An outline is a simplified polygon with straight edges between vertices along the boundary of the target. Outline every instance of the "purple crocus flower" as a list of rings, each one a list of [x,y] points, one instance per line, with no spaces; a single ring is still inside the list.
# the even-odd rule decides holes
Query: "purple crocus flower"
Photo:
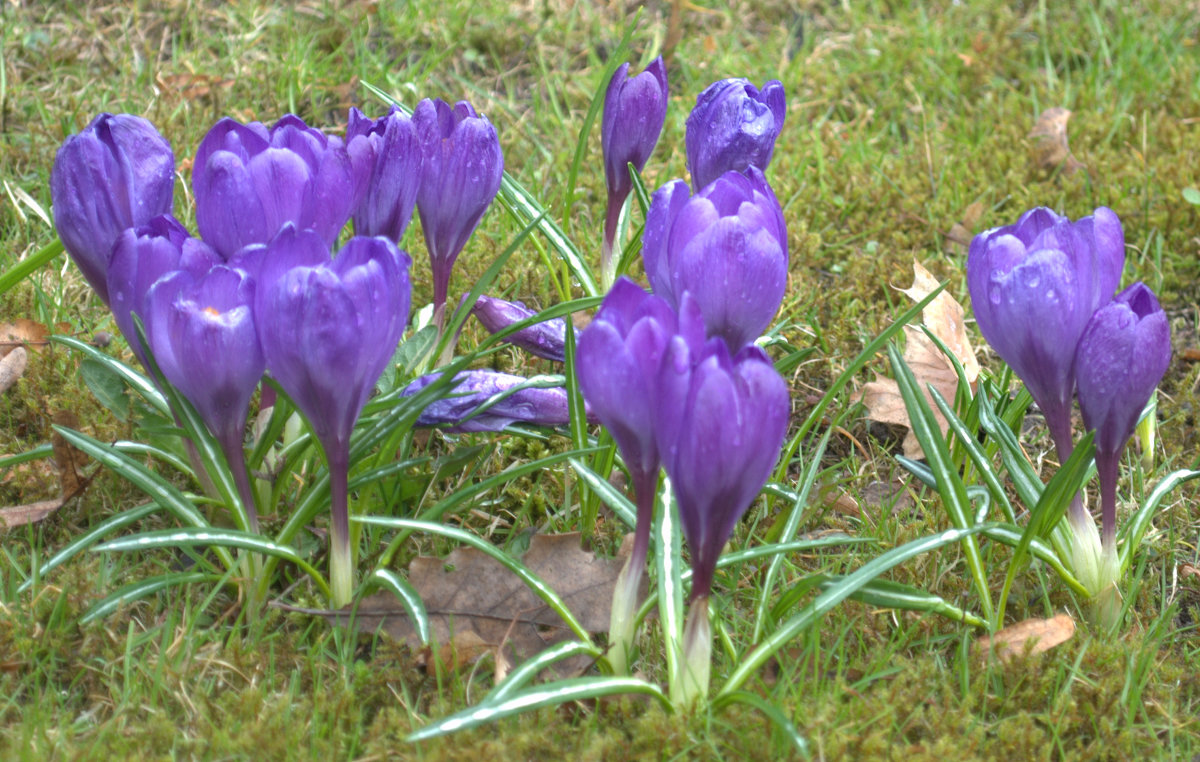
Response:
[[[614,437],[630,475],[637,507],[634,546],[614,591],[609,661],[617,674],[626,672],[638,602],[637,598],[647,554],[660,461],[654,423],[658,402],[656,383],[664,351],[671,338],[679,334],[687,345],[699,350],[704,342],[704,326],[694,301],[685,293],[679,317],[664,298],[648,293],[623,275],[607,294],[595,318],[580,335],[575,364],[581,390],[592,412]]]
[[[560,386],[545,387],[529,385],[535,379],[484,369],[463,371],[456,375],[444,397],[426,406],[415,423],[419,426],[444,426],[448,432],[463,432],[502,431],[511,424],[520,423],[549,427],[565,426],[569,421],[568,401],[565,389]],[[413,396],[442,377],[438,372],[417,378],[406,387],[401,396]]]
[[[558,362],[564,362],[567,324],[564,318],[556,318],[537,323],[507,335],[504,340],[539,357]],[[534,317],[537,313],[529,309],[521,302],[512,302],[480,294],[471,311],[489,332],[494,334],[514,324]]]
[[[1135,282],[1092,315],[1075,350],[1079,400],[1085,426],[1095,430],[1096,462],[1100,482],[1102,503],[1102,542],[1105,548],[1115,548],[1116,530],[1116,489],[1120,456],[1136,426],[1138,418],[1167,369],[1171,355],[1170,331],[1168,321],[1153,292],[1141,282]]]
[[[711,338],[698,352],[680,335],[669,341],[659,372],[656,393],[655,433],[658,449],[674,489],[684,536],[690,549],[693,578],[683,645],[684,671],[682,684],[670,686],[675,703],[686,705],[707,692],[711,655],[711,633],[708,617],[708,599],[718,558],[737,522],[757,496],[775,464],[788,425],[790,404],[787,385],[759,347],[747,346],[731,357],[725,342]]]
[[[643,169],[661,134],[665,119],[669,92],[665,65],[660,55],[641,73],[633,77],[628,76],[629,63],[624,63],[616,70],[607,88],[601,126],[601,140],[608,197],[602,256],[602,267],[606,282],[611,283],[614,275],[613,249],[621,211],[632,188],[628,165],[632,164],[639,172]]]
[[[56,154],[50,180],[55,226],[64,246],[90,285],[105,303],[109,302],[106,274],[113,245],[124,229],[145,224],[153,218],[172,211],[175,161],[170,145],[147,120],[134,115],[101,113],[83,131],[66,139]]]
[[[343,141],[306,125],[298,116],[286,115],[269,129],[259,121],[245,125],[227,117],[218,122],[201,141],[194,160],[193,175],[197,225],[202,238],[227,259],[233,257],[243,246],[269,243],[286,223],[315,230],[329,249],[333,245],[358,202],[356,194],[365,185],[357,181]]]
[[[967,264],[968,286],[979,329],[992,348],[1022,379],[1045,416],[1060,459],[1065,460],[1073,450],[1070,419],[1076,376],[1076,347],[1092,314],[1110,301],[1118,285],[1124,262],[1124,237],[1120,221],[1110,209],[1100,207],[1092,215],[1075,222],[1042,207],[1025,212],[1015,225],[993,229],[975,236],[970,246]]]
[[[144,367],[148,367],[144,351],[137,338],[132,315],[136,312],[145,315],[142,309],[144,297],[156,281],[174,271],[184,270],[198,279],[223,260],[204,242],[194,237],[171,215],[161,215],[140,226],[128,228],[120,235],[113,246],[107,274],[107,289],[111,309],[118,327]]]
[[[644,266],[654,292],[676,307],[683,292],[688,291],[695,298],[703,315],[709,336],[721,336],[733,353],[762,335],[780,306],[787,285],[788,257],[786,228],[778,200],[759,168],[751,167],[744,172],[729,171],[691,197],[684,181],[674,181],[655,192],[648,214],[643,241]]]
[[[257,531],[257,518],[243,450],[243,439],[250,401],[266,368],[252,312],[254,284],[246,273],[220,264],[199,277],[181,269],[159,279],[144,297],[146,335],[163,376],[190,401],[223,450],[250,520],[249,531]]]
[[[412,119],[393,105],[386,115],[376,120],[367,119],[357,108],[350,108],[346,146],[355,170],[355,177],[363,186],[357,195],[361,199],[353,215],[355,234],[362,236],[385,236],[399,244],[412,217],[420,184],[423,161],[420,145]]]
[[[701,189],[728,171],[744,171],[749,165],[765,170],[771,161],[774,145],[783,125],[786,112],[785,96],[782,84],[776,80],[766,82],[761,91],[745,78],[731,78],[714,82],[698,96],[696,105],[687,118],[685,140],[688,166],[694,186]]]
[[[417,206],[433,272],[435,320],[440,330],[444,323],[444,308],[451,272],[455,261],[498,192],[503,174],[503,158],[496,130],[486,118],[478,115],[469,103],[461,101],[451,107],[446,101],[425,99],[420,102],[414,112],[413,119],[422,149],[424,165],[417,197]]]
[[[335,607],[346,604],[351,596],[353,567],[348,525],[347,488],[350,437],[356,422],[375,385],[395,351],[407,321],[410,307],[409,257],[386,238],[354,237],[330,260],[328,247],[318,233],[286,226],[269,245],[258,263],[254,306],[259,337],[268,370],[309,421],[328,462],[331,487],[331,579]]]

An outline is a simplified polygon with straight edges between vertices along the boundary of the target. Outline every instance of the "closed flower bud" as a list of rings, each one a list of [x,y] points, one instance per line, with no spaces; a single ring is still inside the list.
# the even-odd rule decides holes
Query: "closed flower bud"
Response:
[[[455,261],[498,192],[503,174],[503,157],[495,128],[468,103],[463,101],[452,106],[444,101],[426,99],[419,103],[413,115],[424,163],[417,198],[417,206],[433,272],[434,304],[439,317],[444,309],[450,276]]]
[[[567,324],[562,317],[537,323],[507,335],[504,340],[541,358],[559,362],[564,362]],[[514,324],[534,317],[537,313],[529,309],[521,302],[512,302],[480,294],[471,311],[490,333],[494,334]]]
[[[420,426],[444,426],[450,432],[501,431],[513,423],[520,423],[549,427],[564,426],[570,421],[566,391],[560,386],[543,387],[530,385],[532,379],[491,370],[480,369],[460,372],[451,382],[451,386],[444,397],[426,406],[415,423]],[[413,396],[441,377],[437,373],[417,378],[404,389],[403,396]]]
[[[787,285],[788,257],[786,228],[778,200],[759,169],[751,167],[745,173],[729,171],[690,198],[685,183],[677,180],[655,192],[645,226],[643,253],[645,269],[654,292],[676,307],[683,292],[687,290],[698,303],[709,335],[722,337],[734,353],[763,334],[779,308]]]
[[[113,245],[124,230],[145,224],[155,217],[172,212],[174,173],[174,156],[169,144],[146,119],[132,115],[99,114],[81,133],[68,138],[57,151],[50,180],[55,226],[65,248],[90,285],[107,305],[109,301],[106,276]]]
[[[227,117],[218,122],[201,141],[194,160],[193,175],[197,225],[202,238],[228,260],[246,245],[269,243],[285,224],[316,231],[328,250],[334,244],[357,204],[357,192],[366,185],[357,181],[343,141],[306,125],[298,116],[286,115],[269,129],[259,122],[243,125]]]
[[[350,109],[346,146],[355,170],[355,178],[362,186],[357,195],[360,201],[353,215],[355,235],[364,236],[384,236],[399,244],[412,217],[421,180],[422,154],[415,127],[410,118],[393,105],[386,115],[376,120],[367,119],[356,107]]]
[[[1111,300],[1118,285],[1124,261],[1124,238],[1120,221],[1111,210],[1101,207],[1091,216],[1074,222],[1042,207],[1028,211],[1013,225],[987,231],[973,238],[968,255],[967,280],[978,327],[992,348],[1020,377],[1043,412],[1060,457],[1065,459],[1072,449],[1070,414],[1076,376],[1076,347],[1091,316]]]
[[[782,84],[776,80],[768,81],[760,91],[746,79],[732,78],[714,82],[698,96],[696,105],[687,119],[685,141],[688,166],[694,187],[701,189],[728,171],[743,171],[750,165],[764,171],[771,161],[774,145],[783,125],[786,112],[785,96]]]
[[[201,277],[222,260],[205,242],[191,236],[179,222],[169,215],[162,215],[143,225],[126,229],[114,244],[107,275],[107,287],[110,305],[118,327],[139,359],[146,366],[146,356],[137,338],[132,315],[137,312],[145,319],[144,298],[156,281],[174,271],[183,270],[197,278]]]

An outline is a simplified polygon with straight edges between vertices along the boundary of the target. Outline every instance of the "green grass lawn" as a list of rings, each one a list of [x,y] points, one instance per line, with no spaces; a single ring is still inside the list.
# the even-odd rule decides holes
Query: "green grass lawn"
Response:
[[[468,99],[499,131],[507,172],[534,195],[585,254],[598,262],[606,199],[596,124],[570,201],[566,197],[570,168],[591,101],[629,24],[632,68],[667,53],[671,95],[664,134],[643,175],[650,191],[684,173],[684,121],[700,89],[724,76],[783,81],[789,108],[769,174],[788,223],[792,281],[778,320],[791,345],[816,349],[788,378],[798,423],[856,354],[911,304],[903,294],[917,259],[967,303],[962,236],[1013,222],[1025,209],[1043,204],[1076,218],[1108,205],[1122,218],[1128,248],[1123,284],[1141,279],[1157,291],[1171,320],[1175,354],[1158,398],[1160,451],[1152,474],[1131,469],[1120,494],[1141,497],[1164,473],[1195,464],[1200,208],[1184,199],[1184,188],[1200,186],[1200,11],[1194,2],[1006,3],[709,2],[671,3],[516,2],[224,2],[188,0],[111,4],[12,0],[0,8],[0,275],[54,241],[48,179],[57,146],[102,111],[142,114],[171,140],[177,159],[176,215],[194,230],[189,164],[202,135],[222,116],[270,123],[289,111],[333,133],[344,130],[350,105],[377,117],[386,110],[367,83],[411,107],[421,98]],[[6,759],[225,758],[448,759],[779,759],[794,753],[779,728],[743,704],[681,718],[635,699],[571,703],[413,745],[404,737],[429,722],[479,701],[491,686],[492,666],[424,670],[404,644],[332,628],[322,619],[274,608],[248,624],[229,589],[206,584],[171,589],[81,625],[88,607],[123,584],[179,569],[184,556],[167,552],[83,554],[21,593],[17,589],[41,562],[103,520],[144,500],[128,483],[101,469],[85,493],[41,523],[0,532],[0,756]],[[989,664],[971,649],[979,631],[941,617],[844,602],[787,646],[745,686],[794,722],[816,759],[1191,759],[1200,754],[1200,513],[1193,483],[1167,498],[1126,581],[1131,611],[1121,635],[1093,633],[1082,620],[1072,640],[1044,654]],[[836,530],[877,541],[789,557],[782,586],[812,571],[847,574],[887,548],[948,528],[938,497],[897,466],[898,434],[858,411],[833,433],[800,531]],[[135,436],[139,428],[101,405],[81,377],[79,354],[56,345],[32,355],[24,379],[0,398],[0,455],[26,451],[48,441],[56,414],[73,413],[80,429],[104,443]],[[456,512],[453,522],[510,549],[536,532],[587,531],[600,553],[614,552],[623,529],[609,516],[582,527],[578,492],[560,465],[511,482]],[[64,255],[0,297],[0,324],[25,317],[99,344],[116,330],[108,313]],[[434,459],[415,473],[430,500],[461,487],[453,448],[479,444],[475,480],[573,446],[569,438],[433,434],[413,445]],[[714,607],[728,625],[730,649],[714,646],[713,685],[753,646],[751,624],[763,581],[758,566],[718,574]],[[975,604],[962,552],[952,546],[895,568],[890,577],[968,608]],[[517,247],[496,288],[541,309],[561,300],[545,268],[553,256],[536,234]],[[465,293],[523,228],[496,206],[459,260],[450,293]],[[1018,575],[1008,609],[1009,623],[1079,609],[1054,576],[1035,563]],[[1068,137],[1079,170],[1040,166],[1033,126],[1044,108],[1069,108]],[[0,507],[56,495],[54,472],[29,464],[0,474]],[[759,500],[734,536],[733,548],[752,547],[771,531],[783,506]],[[429,303],[432,291],[422,238],[410,231],[415,307]],[[1048,476],[1055,465],[1048,436],[1032,425],[1021,438],[1029,455]],[[516,372],[558,372],[506,349],[488,361]],[[852,405],[852,392],[888,368],[882,357],[840,394],[830,418]],[[271,595],[299,605],[321,606],[313,590],[280,582]],[[394,562],[451,550],[448,542],[412,539]],[[664,677],[652,620],[642,667],[652,680]],[[367,531],[361,569],[376,560],[389,535]],[[993,548],[990,582],[999,591],[1010,554]],[[175,526],[156,513],[137,525],[142,530]],[[129,354],[119,335],[104,351]]]

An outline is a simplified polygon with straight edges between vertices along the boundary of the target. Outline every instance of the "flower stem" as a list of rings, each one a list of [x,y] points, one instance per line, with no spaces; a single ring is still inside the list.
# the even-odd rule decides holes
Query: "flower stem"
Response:
[[[256,534],[260,531],[253,488],[249,479],[242,442],[241,427],[221,433],[218,438],[219,444],[225,456],[243,505],[245,530]]]
[[[637,514],[634,543],[630,555],[622,569],[615,585],[610,620],[608,661],[615,675],[627,675],[636,632],[635,619],[639,601],[639,593],[648,551],[657,479],[657,468],[649,474],[630,468],[637,504]]]
[[[692,599],[685,624],[683,640],[683,663],[678,686],[670,686],[671,698],[677,709],[690,709],[707,696],[710,678],[712,642],[711,628],[709,618],[708,595]]]
[[[1106,453],[1097,451],[1095,457],[1100,487],[1102,518],[1102,530],[1101,534],[1102,546],[1107,550],[1115,550],[1116,534],[1116,494],[1120,453]]]
[[[332,606],[339,609],[351,602],[354,584],[354,569],[353,548],[350,541],[348,513],[348,475],[349,453],[348,443],[337,442],[327,449],[331,495],[330,554],[330,583],[333,597]]]

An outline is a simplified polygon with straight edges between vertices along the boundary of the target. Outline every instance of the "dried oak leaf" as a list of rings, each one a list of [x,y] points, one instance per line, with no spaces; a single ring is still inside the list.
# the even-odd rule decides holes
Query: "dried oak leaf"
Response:
[[[492,652],[498,666],[511,667],[572,636],[570,629],[522,580],[490,556],[474,548],[460,547],[444,558],[418,557],[409,565],[409,581],[420,594],[430,618],[432,640],[441,646],[420,652],[427,658],[435,654],[445,665],[460,666]],[[628,542],[616,559],[606,559],[581,549],[579,533],[534,536],[521,560],[525,566],[557,592],[585,629],[594,633],[607,632],[615,582],[628,554]],[[418,650],[422,645],[412,624],[392,592],[381,592],[360,601],[353,626],[360,631],[372,632],[380,630]],[[558,675],[579,674],[591,661],[585,657],[556,663]],[[332,613],[339,622],[347,621],[352,606]]]
[[[39,350],[47,344],[49,332],[45,325],[32,320],[21,318],[12,323],[6,323],[0,324],[0,357],[4,357],[18,347],[24,347],[28,349]]]
[[[977,654],[986,659],[992,651],[1001,661],[1006,662],[1027,652],[1032,655],[1042,653],[1070,639],[1075,631],[1075,623],[1068,614],[1061,614],[1049,619],[1031,619],[1020,622],[1003,629],[991,636],[985,636],[976,641]]]
[[[1063,174],[1069,175],[1085,166],[1072,155],[1069,146],[1067,132],[1067,124],[1072,114],[1070,110],[1060,107],[1053,107],[1045,110],[1040,114],[1032,130],[1028,133],[1028,137],[1034,140],[1034,157],[1038,168],[1052,170],[1062,165]]]
[[[906,325],[907,340],[903,356],[934,412],[940,431],[944,434],[949,425],[933,403],[925,385],[932,385],[946,400],[953,400],[958,385],[958,377],[951,363],[932,340],[921,330]],[[962,366],[967,381],[974,386],[980,367],[966,332],[963,307],[944,290],[924,308],[922,322],[954,355]],[[897,384],[893,379],[880,378],[864,385],[859,397],[867,409],[868,418],[883,423],[910,426],[910,420]],[[922,266],[914,260],[914,282],[910,288],[900,290],[915,301],[921,301],[938,286],[937,280]],[[904,456],[911,458],[923,458],[923,452],[910,428],[902,444]]]
[[[56,430],[52,435],[52,446],[59,479],[59,497],[54,499],[8,507],[0,508],[0,524],[9,528],[39,522],[56,511],[69,500],[81,494],[90,482],[90,478],[81,477],[80,471],[87,462],[87,456],[68,442]],[[52,416],[52,420],[57,424],[71,428],[78,428],[77,418],[68,411],[59,411]]]

